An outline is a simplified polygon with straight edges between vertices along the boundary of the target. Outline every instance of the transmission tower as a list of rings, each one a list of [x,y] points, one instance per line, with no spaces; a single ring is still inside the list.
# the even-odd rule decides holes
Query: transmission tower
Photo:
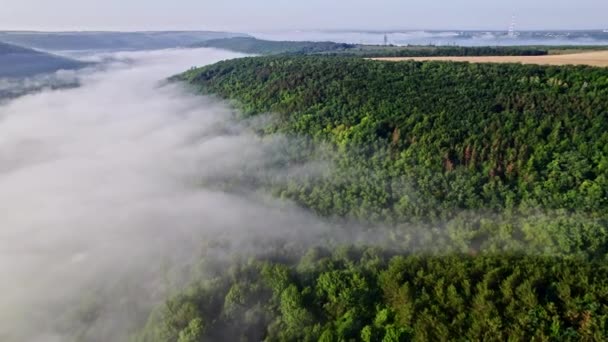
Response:
[[[512,20],[508,30],[508,37],[513,38],[514,38],[517,36],[516,27],[516,17],[514,14],[512,17]]]

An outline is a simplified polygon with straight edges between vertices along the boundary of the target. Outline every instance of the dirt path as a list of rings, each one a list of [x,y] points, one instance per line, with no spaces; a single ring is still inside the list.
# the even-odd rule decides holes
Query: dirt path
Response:
[[[571,54],[539,56],[506,56],[454,57],[398,57],[374,58],[374,60],[391,61],[404,61],[408,60],[421,61],[452,61],[461,62],[484,63],[518,63],[529,64],[552,65],[584,65],[604,67],[608,67],[608,51],[597,51],[595,52],[590,52]]]

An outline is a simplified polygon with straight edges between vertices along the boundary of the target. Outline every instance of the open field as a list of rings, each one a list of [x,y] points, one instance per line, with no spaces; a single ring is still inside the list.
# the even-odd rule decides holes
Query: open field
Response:
[[[528,64],[551,65],[584,65],[604,67],[608,67],[608,51],[596,51],[592,52],[556,55],[536,56],[479,56],[437,57],[397,57],[375,58],[373,60],[394,61],[403,61],[407,60],[424,61],[452,61],[461,62],[484,63],[517,63]]]

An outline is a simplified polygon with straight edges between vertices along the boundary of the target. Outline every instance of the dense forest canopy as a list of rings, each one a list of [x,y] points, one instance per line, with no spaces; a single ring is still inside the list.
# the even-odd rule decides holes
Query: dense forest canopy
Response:
[[[214,267],[209,276],[173,297],[154,314],[145,330],[135,341],[367,341],[438,341],[457,340],[468,341],[593,340],[598,341],[606,339],[608,269],[604,263],[516,255],[460,256],[391,256],[372,249],[341,248],[332,252],[325,249],[313,249],[295,261],[251,260],[228,268]]]
[[[390,63],[339,57],[257,57],[222,62],[174,77],[191,85],[196,91],[229,99],[250,119],[271,112],[258,132],[262,137],[280,134],[292,139],[277,158],[281,164],[295,165],[324,160],[330,167],[319,175],[282,179],[262,175],[251,180],[246,169],[242,180],[288,199],[355,234],[353,222],[366,222],[368,229],[355,244],[331,239],[318,245],[292,240],[262,256],[218,264],[210,251],[192,271],[204,275],[165,303],[150,318],[147,327],[134,338],[141,341],[195,341],[214,340],[319,341],[570,340],[606,340],[608,336],[608,271],[604,265],[608,255],[608,69],[585,67],[547,67],[522,65],[431,62]]]
[[[371,214],[399,220],[465,209],[516,209],[535,208],[580,210],[590,213],[603,213],[608,203],[608,125],[607,116],[608,70],[588,67],[551,67],[512,65],[484,65],[460,63],[387,63],[350,58],[308,57],[267,57],[228,61],[180,75],[203,91],[238,101],[238,106],[249,115],[272,112],[279,118],[268,131],[305,136],[331,144],[346,152],[339,154],[338,177],[365,178],[349,184],[328,179],[324,184],[309,184],[297,189],[285,189],[285,194],[322,213],[348,213],[364,218]],[[339,197],[320,199],[326,191],[313,191],[320,185]],[[407,191],[391,183],[400,178],[408,180]],[[365,210],[361,208],[360,198],[366,199]],[[411,200],[404,199],[405,192],[411,194]]]

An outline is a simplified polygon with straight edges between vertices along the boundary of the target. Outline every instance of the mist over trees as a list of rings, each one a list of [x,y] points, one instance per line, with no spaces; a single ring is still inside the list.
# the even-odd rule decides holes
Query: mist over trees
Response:
[[[0,229],[0,269],[6,280],[2,285],[0,340],[89,341],[291,341],[608,340],[608,68],[427,62],[379,62],[351,56],[546,54],[550,50],[531,48],[386,47],[314,42],[270,42],[241,37],[203,42],[199,46],[278,56],[233,59],[191,70],[159,83],[159,78],[191,67],[243,56],[209,48],[101,54],[98,59],[110,61],[106,69],[70,74],[61,90],[28,80],[0,83],[0,96],[16,97],[25,85],[42,92],[0,105],[0,196],[6,228]],[[233,35],[213,32],[151,33],[142,34],[95,33],[15,34],[13,38],[57,48],[125,47],[147,49]],[[34,51],[0,44],[0,56]]]
[[[289,178],[256,176],[254,182],[246,173],[239,181],[253,184],[282,198],[290,199],[360,237],[354,240],[330,238],[313,246],[293,240],[270,249],[268,254],[215,265],[213,255],[203,256],[193,272],[202,276],[158,308],[136,340],[149,341],[259,340],[274,341],[418,341],[460,339],[465,340],[606,340],[608,312],[608,279],[605,266],[608,242],[608,148],[608,69],[453,63],[387,63],[347,58],[315,57],[264,57],[227,61],[187,72],[174,78],[189,83],[196,91],[229,99],[249,118],[272,112],[258,132],[263,138],[278,134],[297,138],[282,150],[280,162],[291,166],[323,161],[329,166],[319,174]],[[351,222],[368,223],[363,231]]]
[[[274,113],[277,118],[265,131],[304,136],[333,145],[337,160],[331,177],[312,184],[297,184],[274,190],[324,215],[339,213],[360,219],[409,221],[415,218],[449,218],[464,209],[514,210],[543,209],[602,213],[607,204],[607,185],[608,123],[605,119],[608,106],[603,100],[608,92],[607,69],[583,67],[555,67],[453,63],[388,63],[345,58],[301,57],[268,57],[228,61],[180,75],[203,92],[209,92],[237,101],[237,106],[247,114]]]

